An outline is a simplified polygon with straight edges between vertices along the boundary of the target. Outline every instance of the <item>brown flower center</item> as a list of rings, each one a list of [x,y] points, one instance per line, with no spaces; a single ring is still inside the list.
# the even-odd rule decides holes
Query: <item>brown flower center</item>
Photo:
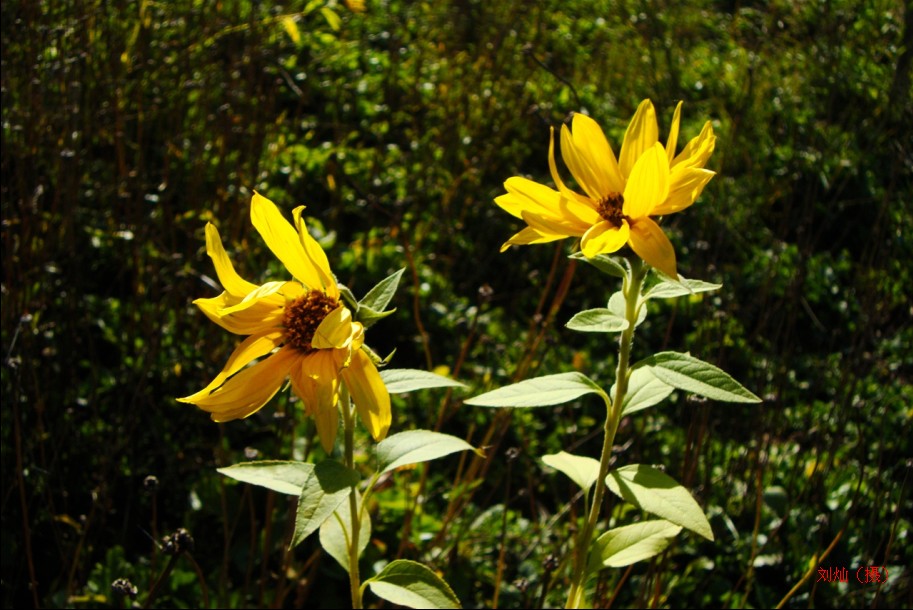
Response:
[[[620,193],[612,193],[605,198],[601,200],[597,203],[596,210],[602,218],[617,227],[622,226],[622,221],[625,217],[623,213],[624,196]]]
[[[306,354],[317,351],[311,344],[315,331],[328,314],[338,308],[339,304],[337,300],[318,290],[311,290],[286,306],[283,320],[283,324],[286,330],[285,338],[287,344]]]

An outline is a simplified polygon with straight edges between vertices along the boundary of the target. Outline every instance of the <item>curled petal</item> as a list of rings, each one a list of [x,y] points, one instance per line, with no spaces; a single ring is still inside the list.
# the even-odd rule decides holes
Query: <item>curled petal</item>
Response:
[[[294,284],[290,282],[267,282],[249,293],[239,302],[233,305],[223,308],[220,313],[224,316],[228,315],[248,309],[257,305],[268,305],[274,307],[280,307],[284,305],[286,301],[285,295],[280,294],[286,284]]]
[[[716,174],[712,171],[698,168],[689,168],[683,170],[675,169],[670,178],[670,192],[665,201],[651,212],[652,215],[665,215],[677,212],[688,207],[695,201],[711,178]]]
[[[208,396],[194,401],[197,406],[210,413],[213,420],[219,422],[248,417],[264,406],[280,388],[291,367],[299,357],[298,353],[289,347],[283,347],[279,351],[256,364],[241,371],[229,379],[218,389]]]
[[[646,217],[633,221],[629,238],[629,243],[636,254],[642,258],[645,262],[672,278],[677,278],[676,263],[674,248],[660,227],[651,218]]]
[[[205,228],[207,249],[207,253],[212,260],[220,283],[227,292],[238,297],[242,297],[256,289],[256,285],[241,278],[236,272],[224,248],[218,231],[212,223],[207,223]]]
[[[306,253],[298,233],[292,226],[281,214],[273,202],[255,192],[251,204],[251,216],[252,222],[272,252],[285,266],[291,274],[308,288],[317,289],[321,288],[322,284],[319,272]]]
[[[647,99],[642,101],[638,108],[627,129],[624,138],[620,154],[619,163],[622,176],[629,177],[637,161],[644,152],[651,149],[658,141],[658,129],[655,111],[651,101]]]
[[[238,299],[224,291],[219,297],[195,300],[194,303],[209,319],[230,332],[242,335],[250,335],[274,329],[282,323],[284,308],[266,300],[260,301],[243,310],[225,315],[223,310],[238,304]]]
[[[598,200],[608,195],[608,182],[605,175],[601,171],[601,164],[592,159],[597,165],[591,165],[590,161],[576,145],[576,139],[571,133],[566,124],[561,127],[561,153],[565,163],[578,184],[592,199]],[[576,117],[581,115],[575,115],[574,123],[575,129],[579,122]]]
[[[193,395],[178,399],[179,401],[192,404],[208,396],[212,391],[220,386],[227,379],[242,369],[254,360],[268,354],[281,345],[284,335],[282,330],[271,329],[250,336],[237,347],[230,356],[223,370],[203,389]]]
[[[687,168],[695,167],[700,168],[704,167],[709,158],[712,154],[715,147],[715,137],[710,121],[707,121],[702,129],[700,134],[688,142],[688,143],[679,155],[675,157],[669,168],[676,169],[680,167]]]
[[[312,346],[317,349],[344,348],[349,346],[352,340],[354,331],[351,312],[344,306],[340,305],[323,319],[315,331],[311,342]]]
[[[682,103],[680,100],[675,109],[666,146],[667,157],[670,165],[672,164],[675,154],[675,150],[677,146],[677,141],[679,133]]]
[[[627,221],[622,220],[622,225],[618,227],[608,221],[603,221],[595,225],[588,231],[584,235],[581,240],[581,249],[587,258],[592,258],[601,253],[611,253],[620,249],[628,240],[630,230]]]
[[[663,147],[657,142],[648,150],[641,155],[630,174],[624,193],[623,211],[626,216],[636,219],[653,214],[653,209],[667,199],[669,188],[669,172],[668,161]]]
[[[320,350],[304,357],[299,364],[291,368],[290,375],[293,389],[303,402],[306,413],[314,417],[321,443],[327,453],[332,452],[338,428],[338,370],[332,350]]]
[[[332,273],[325,253],[318,243],[309,233],[302,217],[303,205],[293,209],[293,216],[301,244],[319,278],[320,285],[314,287],[323,289],[325,293],[334,298],[339,298],[338,286]]]
[[[390,426],[392,419],[389,394],[385,385],[370,357],[361,350],[353,353],[352,360],[348,368],[342,370],[341,375],[353,398],[360,418],[374,439],[381,440],[385,437]]]

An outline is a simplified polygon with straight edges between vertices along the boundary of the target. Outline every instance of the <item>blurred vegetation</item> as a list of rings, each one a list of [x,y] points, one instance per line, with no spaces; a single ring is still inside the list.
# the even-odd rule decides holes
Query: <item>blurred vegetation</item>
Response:
[[[288,552],[292,505],[286,498],[225,480],[213,468],[252,458],[309,458],[315,429],[284,396],[246,421],[220,425],[173,398],[197,391],[219,370],[237,339],[208,322],[190,301],[218,293],[202,236],[206,220],[217,224],[238,270],[250,280],[276,279],[280,269],[249,224],[248,204],[255,187],[287,210],[302,202],[341,280],[360,295],[393,270],[407,267],[394,315],[371,329],[367,340],[382,355],[397,349],[392,365],[445,371],[481,391],[524,377],[580,368],[599,381],[612,378],[612,347],[563,328],[581,307],[598,307],[615,287],[599,274],[568,261],[569,243],[497,251],[519,224],[492,204],[506,178],[523,173],[548,184],[548,128],[581,111],[597,118],[616,148],[640,99],[653,99],[664,135],[676,102],[683,99],[683,138],[693,137],[708,117],[720,138],[709,166],[719,173],[693,208],[668,220],[683,275],[725,284],[717,296],[660,302],[638,334],[634,357],[667,348],[686,350],[718,364],[766,400],[762,406],[715,405],[681,396],[622,425],[619,450],[626,462],[663,463],[706,507],[717,538],[712,544],[684,534],[659,560],[603,574],[594,600],[599,606],[770,607],[811,571],[788,606],[911,606],[913,373],[913,99],[913,12],[903,0],[816,0],[759,2],[638,0],[600,1],[367,0],[365,10],[333,0],[278,4],[243,0],[154,2],[48,0],[2,3],[2,586],[4,606],[107,607],[118,604],[110,583],[127,577],[145,600],[168,562],[161,540],[183,526],[196,543],[161,582],[154,603],[168,607],[346,605],[345,574],[311,542]],[[598,456],[598,405],[589,401],[525,414],[460,407],[460,396],[427,392],[395,403],[393,431],[436,427],[489,448],[487,462],[440,461],[429,469],[399,473],[381,494],[365,565],[395,557],[417,558],[442,572],[466,606],[518,607],[561,604],[566,586],[550,572],[567,550],[567,517],[583,510],[569,482],[545,471],[538,457],[561,449]],[[854,570],[867,565],[887,566],[888,584],[858,584]],[[848,568],[849,583],[816,582],[818,566]]]

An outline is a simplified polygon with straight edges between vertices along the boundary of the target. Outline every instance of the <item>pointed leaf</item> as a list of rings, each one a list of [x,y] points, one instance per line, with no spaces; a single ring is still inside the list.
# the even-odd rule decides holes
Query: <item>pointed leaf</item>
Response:
[[[343,502],[325,522],[320,526],[319,533],[320,545],[349,573],[348,544],[352,537],[352,523],[350,506],[348,502]],[[361,497],[358,493],[358,505],[361,515],[358,542],[358,553],[360,557],[369,542],[371,534],[371,519],[367,510],[361,511]]]
[[[628,321],[622,317],[617,316],[610,310],[606,308],[597,308],[582,311],[574,315],[566,325],[568,329],[584,332],[619,332],[625,330],[628,326]]]
[[[419,563],[408,560],[397,560],[390,563],[378,574],[365,582],[374,594],[394,604],[414,608],[437,608],[448,609],[461,607],[459,600],[447,583],[431,569]]]
[[[619,468],[610,472],[606,479],[606,484],[612,492],[638,507],[692,531],[712,541],[714,537],[708,521],[702,510],[686,488],[680,485],[673,479],[658,469],[644,465],[636,464]]]
[[[689,279],[679,276],[679,281],[674,281],[665,278],[646,292],[643,299],[660,298],[672,298],[689,294],[693,294],[707,292],[717,290],[723,286],[720,284],[715,284],[693,279]]]
[[[465,401],[466,404],[493,407],[533,407],[563,404],[586,394],[595,393],[600,394],[607,403],[608,398],[600,387],[586,376],[576,372],[572,372],[541,377],[522,381],[475,397]]]
[[[306,479],[300,495],[295,522],[295,528],[291,545],[295,547],[321,526],[347,497],[352,487],[360,481],[358,473],[335,461],[327,460],[316,465],[310,476]]]
[[[650,367],[641,367],[633,370],[630,375],[628,383],[628,390],[623,401],[623,415],[627,415],[653,406],[664,400],[674,391],[673,387],[658,379],[654,376]],[[612,392],[613,396],[615,391],[613,385]]]
[[[300,495],[305,482],[314,470],[314,464],[290,461],[257,461],[236,464],[231,466],[217,469],[218,472],[236,480],[264,487],[282,493],[296,496]]]
[[[591,552],[589,571],[594,572],[606,567],[623,567],[652,557],[665,550],[673,538],[681,531],[681,527],[665,520],[651,520],[613,529],[598,537]]]
[[[588,258],[581,252],[576,252],[569,257],[573,259],[583,260],[603,272],[613,277],[624,278],[628,272],[628,265],[627,260],[622,257],[604,254],[600,254],[592,258]]]
[[[362,324],[365,329],[369,328],[381,320],[391,315],[396,312],[396,308],[380,312],[366,306],[358,306],[355,319]]]
[[[359,307],[367,307],[376,312],[383,312],[395,294],[401,277],[406,268],[402,268],[378,283],[363,297],[359,303]]]
[[[557,454],[546,455],[542,457],[542,461],[547,465],[563,473],[569,477],[586,492],[588,492],[599,476],[599,461],[589,457],[582,456],[578,456],[562,451]]]
[[[464,384],[443,376],[427,371],[415,369],[386,369],[379,372],[390,393],[405,393],[423,389],[442,387],[466,387]]]
[[[379,466],[386,472],[407,464],[414,464],[433,460],[456,452],[469,450],[475,451],[474,447],[462,439],[451,435],[425,430],[413,430],[396,434],[385,439],[378,444],[376,449]]]
[[[669,385],[711,399],[725,402],[760,403],[761,399],[748,390],[719,368],[686,354],[674,352],[662,352],[642,361],[635,366],[648,366],[655,377]]]

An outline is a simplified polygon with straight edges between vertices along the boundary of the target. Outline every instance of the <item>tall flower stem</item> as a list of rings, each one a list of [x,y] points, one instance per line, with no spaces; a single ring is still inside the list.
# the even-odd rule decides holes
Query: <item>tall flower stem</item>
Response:
[[[361,522],[356,488],[353,486],[350,492],[349,500],[351,531],[348,540],[348,553],[350,584],[350,589],[353,609],[362,609],[362,595],[358,562],[359,556],[359,543]],[[344,434],[344,459],[346,467],[354,470],[354,445],[355,411],[345,384],[340,384],[340,408],[343,416]]]
[[[573,578],[565,608],[580,608],[584,604],[586,579],[588,575],[587,566],[588,555],[600,515],[606,488],[605,480],[610,467],[614,438],[621,418],[624,399],[627,393],[630,368],[630,354],[638,313],[638,307],[641,290],[648,268],[639,259],[631,257],[631,273],[624,278],[622,290],[625,300],[625,315],[628,325],[622,332],[619,339],[619,352],[616,372],[614,397],[610,403],[606,395],[607,413],[604,428],[604,440],[600,461],[599,472],[592,501],[585,525],[576,542]]]

